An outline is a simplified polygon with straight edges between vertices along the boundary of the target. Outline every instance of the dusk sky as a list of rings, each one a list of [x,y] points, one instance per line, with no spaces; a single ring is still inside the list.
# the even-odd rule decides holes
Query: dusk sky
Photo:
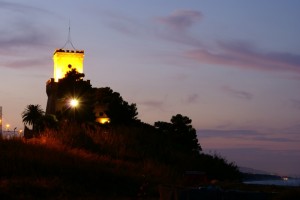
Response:
[[[152,125],[155,121],[169,121],[173,115],[182,114],[192,119],[192,125],[197,131],[199,141],[205,152],[220,154],[237,165],[282,174],[300,174],[300,11],[300,0],[249,0],[183,0],[98,0],[54,0],[50,1],[30,0],[0,1],[0,105],[3,109],[3,125],[8,124],[13,128],[23,129],[21,114],[28,104],[40,104],[46,110],[47,95],[45,89],[46,81],[53,77],[53,53],[56,48],[62,48],[67,41],[69,20],[71,25],[71,37],[73,45],[78,49],[85,50],[84,70],[85,78],[91,80],[92,87],[109,87],[120,94],[128,102],[137,104],[139,119]]]

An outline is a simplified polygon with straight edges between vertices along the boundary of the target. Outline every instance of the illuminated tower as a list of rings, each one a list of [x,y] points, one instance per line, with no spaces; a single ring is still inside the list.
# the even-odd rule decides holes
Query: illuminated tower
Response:
[[[75,69],[80,73],[83,73],[83,66],[84,54],[84,50],[78,50],[60,49],[56,49],[53,55],[54,67],[54,78],[55,82],[58,82],[59,79],[64,78],[66,73],[72,69],[76,68]]]
[[[53,78],[47,81],[46,86],[46,92],[48,96],[46,111],[47,114],[55,114],[59,106],[58,104],[57,93],[57,85],[60,79],[64,78],[67,72],[71,71],[72,69],[76,69],[77,72],[82,73],[83,73],[84,50],[76,50],[71,41],[70,32],[70,26],[69,28],[68,39],[63,48],[57,49],[55,50],[53,54],[54,70]],[[71,47],[69,48],[65,48],[68,43]]]
[[[83,73],[84,50],[76,50],[72,43],[71,38],[70,30],[70,26],[69,24],[68,39],[63,48],[55,50],[53,55],[54,67],[54,75],[53,77],[55,82],[59,82],[59,79],[64,78],[66,73],[72,69],[76,69],[77,72],[82,73]],[[69,49],[63,49],[65,48],[68,43],[73,48]]]
[[[68,39],[65,45],[61,48],[54,51],[53,57],[54,67],[54,71],[53,78],[47,81],[46,86],[46,92],[48,97],[47,101],[46,114],[50,114],[58,116],[65,112],[70,107],[69,103],[70,97],[75,98],[80,96],[80,98],[85,96],[86,99],[84,99],[82,104],[85,109],[84,109],[87,114],[86,119],[92,119],[91,115],[93,114],[97,122],[102,124],[106,123],[110,123],[110,118],[105,114],[106,107],[102,105],[94,105],[94,100],[92,92],[96,92],[95,88],[92,89],[90,82],[90,80],[83,80],[84,75],[83,70],[84,50],[76,50],[71,41],[70,34],[70,26],[69,31]],[[72,88],[65,84],[63,79],[68,72],[74,69],[82,75],[81,79],[74,83],[73,84]],[[67,44],[71,45],[71,48],[64,48]],[[80,93],[80,95],[76,95]],[[75,107],[74,112],[75,114]]]

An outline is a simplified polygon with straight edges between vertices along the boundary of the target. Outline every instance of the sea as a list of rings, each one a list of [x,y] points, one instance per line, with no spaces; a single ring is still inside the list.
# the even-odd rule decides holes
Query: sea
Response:
[[[300,179],[298,178],[290,178],[286,180],[281,179],[283,180],[267,180],[251,181],[246,181],[243,183],[247,184],[251,184],[264,185],[271,185],[282,186],[295,187],[299,187],[300,185]]]

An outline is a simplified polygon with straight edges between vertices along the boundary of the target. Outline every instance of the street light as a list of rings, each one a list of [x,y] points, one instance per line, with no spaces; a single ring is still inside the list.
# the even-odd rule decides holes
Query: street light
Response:
[[[6,131],[10,131],[9,130],[10,125],[8,124],[6,124]]]
[[[74,98],[70,100],[70,106],[74,109],[73,112],[73,119],[75,122],[75,116],[76,108],[79,104],[79,101],[76,99]]]
[[[70,102],[70,106],[74,108],[76,108],[77,107],[79,103],[77,99],[71,99]]]

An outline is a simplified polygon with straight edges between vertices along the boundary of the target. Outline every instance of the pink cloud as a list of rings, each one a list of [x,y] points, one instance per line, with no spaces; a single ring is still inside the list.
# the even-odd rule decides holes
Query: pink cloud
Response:
[[[32,59],[19,59],[12,61],[8,61],[3,63],[2,61],[1,66],[3,66],[16,69],[27,68],[32,68],[39,67],[39,68],[43,67],[47,67],[49,63],[48,59],[43,57],[44,58]]]
[[[229,130],[209,129],[199,129],[201,130],[197,130],[197,135],[201,138],[224,138],[228,139],[233,138],[244,140],[261,141],[266,141],[278,143],[294,142],[298,142],[300,141],[294,138],[289,138],[281,136],[267,135],[269,134],[262,133],[256,130],[237,129]]]
[[[216,42],[216,47],[208,46],[197,38],[190,36],[187,32],[188,28],[190,28],[203,18],[203,16],[201,12],[193,10],[178,10],[167,16],[158,18],[159,22],[167,27],[168,32],[161,32],[160,37],[167,40],[192,46],[196,49],[185,52],[185,56],[190,59],[196,60],[199,62],[204,63],[237,67],[245,69],[251,69],[267,71],[288,71],[300,73],[300,55],[287,52],[262,52],[252,44],[250,42],[240,41],[229,41],[231,42],[219,41]]]
[[[189,95],[188,95],[185,101],[185,102],[190,104],[191,103],[196,103],[198,101],[199,97],[199,95],[197,94],[191,94]]]
[[[197,49],[186,52],[186,57],[192,59],[196,60],[203,63],[232,66],[242,68],[246,68],[267,71],[290,71],[300,73],[300,55],[290,53],[280,52],[282,53],[273,52],[265,53],[260,51],[256,49],[248,43],[242,42],[218,42],[219,50],[211,50]]]
[[[163,105],[164,105],[163,101],[153,100],[149,100],[141,102],[141,104],[146,106],[149,107],[157,109],[162,109]]]
[[[199,39],[192,36],[188,33],[188,29],[201,20],[203,17],[202,13],[198,11],[192,10],[177,10],[167,16],[161,17],[156,18],[158,22],[162,25],[163,25],[163,29],[156,32],[157,36],[165,40],[166,40],[187,45],[201,47],[203,46],[203,44]]]
[[[249,100],[253,98],[253,94],[250,93],[245,91],[234,89],[228,86],[224,86],[223,88],[222,86],[222,90],[229,94],[230,95],[231,95],[238,98]]]

